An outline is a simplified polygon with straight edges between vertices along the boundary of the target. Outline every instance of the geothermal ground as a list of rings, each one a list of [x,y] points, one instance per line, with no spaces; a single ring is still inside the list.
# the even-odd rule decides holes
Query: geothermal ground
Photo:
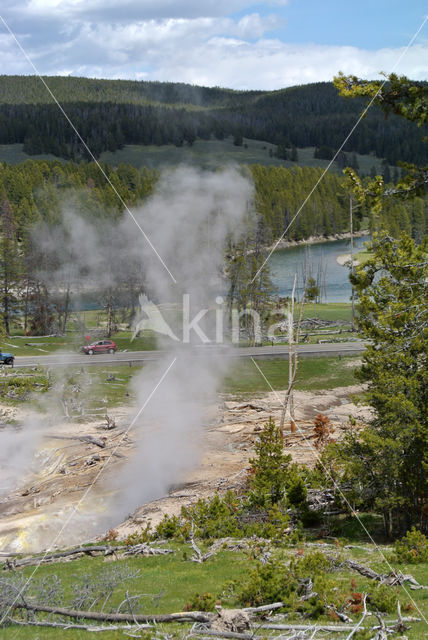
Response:
[[[141,506],[122,523],[109,512],[113,499],[112,480],[132,456],[135,450],[133,432],[126,433],[131,419],[129,411],[122,406],[108,412],[117,426],[107,430],[105,420],[94,422],[80,422],[65,420],[49,431],[49,435],[40,442],[36,457],[36,466],[22,474],[21,484],[0,501],[0,547],[4,553],[39,551],[51,546],[60,547],[93,539],[104,528],[114,527],[121,539],[138,530],[149,521],[155,526],[165,514],[178,513],[181,507],[198,499],[239,485],[244,476],[255,440],[264,423],[271,416],[279,423],[284,392],[273,392],[238,401],[225,395],[219,396],[217,406],[207,406],[200,464],[189,470],[178,485],[172,487],[168,495]],[[318,413],[326,414],[334,426],[334,439],[340,439],[349,427],[348,417],[351,413],[360,424],[370,416],[370,408],[352,403],[351,396],[361,391],[361,387],[353,386],[318,392],[295,392],[297,427],[296,433],[290,433],[287,422],[285,432],[285,449],[296,462],[312,465],[316,459],[312,421]],[[3,416],[14,420],[17,425],[29,415],[19,408],[0,407]],[[71,526],[66,526],[73,505],[75,509]]]

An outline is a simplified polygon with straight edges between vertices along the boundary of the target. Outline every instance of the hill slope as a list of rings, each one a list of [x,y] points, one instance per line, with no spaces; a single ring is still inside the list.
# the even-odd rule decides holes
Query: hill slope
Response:
[[[245,137],[287,147],[326,147],[336,150],[356,122],[364,103],[360,100],[347,100],[339,96],[331,83],[317,83],[270,92],[256,91],[244,92],[218,88],[199,87],[177,83],[163,83],[121,80],[98,80],[68,77],[49,77],[46,81],[95,155],[99,156],[104,151],[115,151],[125,145],[192,145],[196,139],[208,140],[212,138],[221,140],[228,136]],[[78,159],[86,156],[82,145],[38,78],[31,76],[0,76],[0,144],[23,143],[25,152],[30,154],[51,153],[60,157]],[[345,151],[386,157],[391,165],[402,159],[418,163],[426,162],[426,150],[421,140],[423,133],[404,120],[393,116],[387,119],[378,109],[371,109],[347,143]]]

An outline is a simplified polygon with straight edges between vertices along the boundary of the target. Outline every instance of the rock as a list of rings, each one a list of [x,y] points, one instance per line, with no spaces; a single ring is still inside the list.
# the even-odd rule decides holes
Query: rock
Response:
[[[250,618],[248,613],[240,609],[224,609],[220,607],[216,607],[218,617],[214,619],[210,627],[215,630],[221,631],[244,632],[250,630]]]

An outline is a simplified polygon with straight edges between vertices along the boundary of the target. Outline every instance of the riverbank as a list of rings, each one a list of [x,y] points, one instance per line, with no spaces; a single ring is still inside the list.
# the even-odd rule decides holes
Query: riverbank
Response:
[[[336,260],[337,263],[342,266],[350,266],[351,260],[351,254],[349,253],[345,253],[347,254],[342,254],[337,257]],[[356,259],[354,258],[353,262],[353,266],[357,266],[361,263]]]
[[[311,244],[299,243],[282,250],[272,252],[269,257],[270,277],[277,296],[284,297],[291,295],[291,290],[295,275],[298,275],[298,294],[301,294],[303,274],[308,273],[319,280],[319,286],[322,291],[323,301],[334,302],[349,302],[352,292],[349,276],[349,269],[339,264],[336,258],[349,253],[349,234],[341,234],[341,238],[335,237],[330,241],[314,242],[314,237]],[[363,245],[369,237],[365,234],[361,237],[354,237],[354,259],[359,259],[359,252],[363,249]]]
[[[349,239],[351,238],[351,232],[344,232],[327,236],[309,236],[308,238],[300,240],[281,240],[277,243],[267,247],[267,251],[277,251],[283,249],[300,246],[301,245],[310,245],[323,243]],[[352,234],[354,238],[358,238],[371,235],[370,234],[369,230],[360,230],[362,231],[357,231]]]
[[[372,252],[365,250],[359,251],[354,255],[354,266],[358,266],[366,262],[373,256]],[[336,259],[336,262],[342,266],[349,266],[351,259],[351,254],[349,253],[339,255]]]

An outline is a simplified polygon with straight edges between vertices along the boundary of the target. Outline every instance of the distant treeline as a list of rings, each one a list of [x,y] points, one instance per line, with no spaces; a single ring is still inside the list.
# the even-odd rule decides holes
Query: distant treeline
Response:
[[[319,83],[270,92],[253,91],[241,92],[217,88],[196,87],[184,84],[52,77],[47,82],[96,158],[104,151],[114,151],[126,144],[157,145],[192,145],[196,139],[224,138],[231,135],[266,141],[284,147],[310,147],[337,149],[351,130],[363,108],[364,102],[359,99],[347,100],[339,96],[332,83]],[[30,154],[49,153],[68,159],[87,159],[87,153],[71,127],[55,105],[39,79],[31,76],[0,76],[0,144],[24,143],[24,151]],[[372,108],[353,133],[344,150],[364,154],[372,153],[394,165],[400,160],[422,164],[426,162],[427,152],[420,131],[404,120],[394,116],[386,117],[376,108]]]

